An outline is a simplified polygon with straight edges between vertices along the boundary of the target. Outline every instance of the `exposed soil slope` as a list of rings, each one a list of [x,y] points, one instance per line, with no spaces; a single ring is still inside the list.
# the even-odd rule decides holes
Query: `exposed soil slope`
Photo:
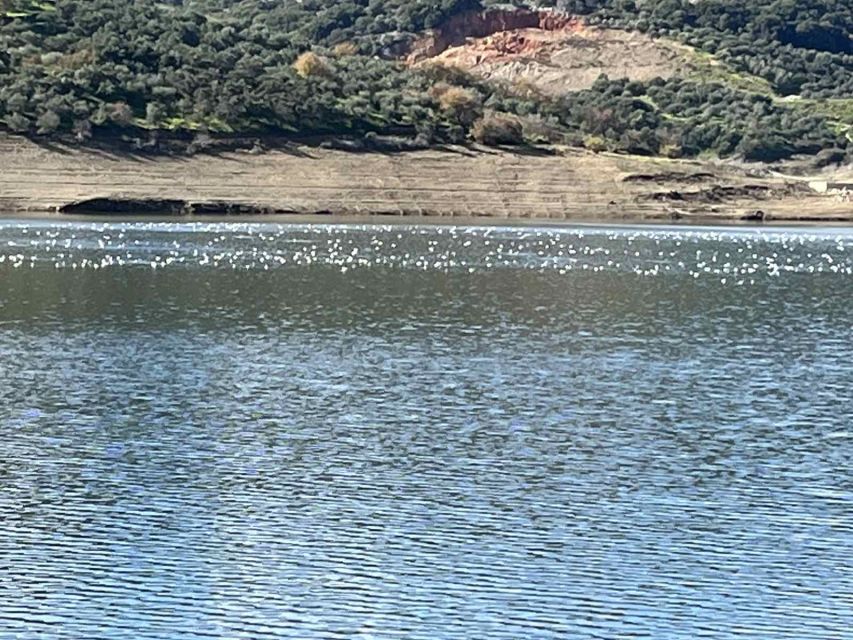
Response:
[[[816,194],[802,181],[775,177],[757,178],[730,167],[592,153],[564,148],[536,155],[504,151],[434,150],[396,154],[356,153],[301,147],[259,154],[243,153],[157,158],[107,154],[76,149],[46,149],[21,138],[0,136],[0,211],[58,211],[69,206],[70,211],[153,212],[146,202],[168,202],[162,213],[310,213],[520,217],[638,219],[649,218],[680,219],[853,220],[853,204],[836,196]]]
[[[684,67],[684,55],[677,50],[640,33],[590,27],[577,18],[550,11],[492,11],[461,15],[442,27],[429,33],[414,45],[407,61],[413,64],[436,62],[457,66],[484,78],[531,85],[546,93],[555,95],[589,88],[602,73],[613,79],[649,80],[656,77],[669,78]]]
[[[412,44],[407,58],[408,62],[413,64],[423,60],[437,56],[449,48],[462,45],[472,38],[480,38],[504,31],[535,28],[545,31],[556,31],[566,29],[578,24],[577,19],[568,15],[548,10],[537,11],[515,8],[513,9],[489,9],[484,11],[463,13],[453,17],[438,28],[430,30]]]
[[[643,34],[584,27],[574,30],[546,31],[539,29],[526,29],[501,32],[485,38],[473,40],[463,46],[451,48],[439,55],[434,60],[464,68],[483,78],[513,83],[522,82],[531,84],[546,94],[556,95],[589,88],[602,73],[612,78],[645,81],[658,77],[668,78],[676,74],[681,64],[681,56],[673,50],[663,46]]]

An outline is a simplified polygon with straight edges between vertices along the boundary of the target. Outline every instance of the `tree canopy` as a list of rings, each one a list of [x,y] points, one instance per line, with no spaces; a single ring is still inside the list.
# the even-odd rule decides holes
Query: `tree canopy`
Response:
[[[39,136],[62,136],[82,142],[101,134],[130,131],[151,134],[174,131],[248,135],[363,135],[373,132],[407,136],[425,143],[469,140],[549,140],[636,153],[695,156],[704,153],[770,160],[831,150],[834,158],[853,153],[849,135],[853,122],[853,3],[840,0],[746,0],[735,5],[725,0],[553,0],[550,4],[563,11],[584,16],[587,22],[682,40],[736,71],[766,81],[769,91],[756,93],[719,81],[678,78],[641,83],[602,78],[589,90],[552,98],[509,86],[483,82],[452,68],[407,67],[391,55],[395,45],[462,12],[482,9],[479,0],[0,0],[0,124],[9,130]]]

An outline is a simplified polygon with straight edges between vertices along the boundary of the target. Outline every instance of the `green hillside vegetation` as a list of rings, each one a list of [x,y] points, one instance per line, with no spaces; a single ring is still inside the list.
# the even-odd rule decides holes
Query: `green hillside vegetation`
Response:
[[[362,139],[379,133],[399,136],[426,145],[475,139],[488,144],[559,142],[615,151],[675,157],[709,155],[771,161],[806,154],[828,163],[853,157],[853,3],[830,0],[746,0],[734,6],[722,0],[560,0],[551,4],[595,24],[642,31],[686,44],[695,60],[706,60],[708,73],[685,70],[684,77],[642,83],[600,79],[592,89],[551,99],[525,87],[488,84],[456,70],[433,66],[408,68],[396,59],[409,38],[460,13],[482,9],[477,0],[172,0],[0,0],[0,122],[6,129],[28,135],[79,141],[119,134],[153,140],[170,132],[254,136],[352,136]]]

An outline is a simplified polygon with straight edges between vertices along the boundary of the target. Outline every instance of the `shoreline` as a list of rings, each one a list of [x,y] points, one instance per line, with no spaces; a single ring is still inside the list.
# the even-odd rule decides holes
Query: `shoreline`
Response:
[[[754,220],[698,214],[678,219],[624,215],[609,217],[569,216],[560,217],[463,215],[336,213],[272,213],[268,214],[210,215],[117,214],[113,213],[67,214],[46,210],[13,210],[0,208],[0,223],[12,220],[37,222],[126,223],[220,224],[224,223],[257,224],[330,225],[383,225],[495,227],[522,227],[661,228],[686,229],[713,228],[734,230],[787,229],[853,229],[853,216],[832,213],[825,216],[818,214],[808,217],[773,217],[762,220]]]
[[[185,220],[207,220],[229,213],[232,220],[256,217],[349,216],[436,218],[509,221],[617,223],[644,222],[673,223],[741,223],[812,224],[853,222],[853,203],[845,193],[819,193],[809,186],[809,178],[780,176],[765,167],[596,153],[572,148],[522,149],[459,148],[394,152],[352,152],[301,145],[261,152],[236,151],[188,156],[151,156],[68,147],[42,146],[21,137],[0,134],[0,213],[107,214],[112,218],[141,214]]]
[[[742,220],[733,218],[711,218],[695,217],[673,220],[662,218],[638,218],[624,217],[616,218],[572,217],[556,218],[473,216],[454,215],[450,216],[418,215],[300,213],[288,214],[192,215],[122,214],[105,213],[91,214],[69,214],[47,211],[0,211],[0,227],[4,222],[19,221],[48,224],[65,222],[85,224],[110,224],[137,223],[189,225],[245,224],[359,226],[441,226],[477,228],[528,228],[627,229],[694,230],[711,229],[727,231],[813,231],[828,230],[853,231],[851,222],[843,220],[811,219],[807,220],[787,219],[773,219],[761,221]]]

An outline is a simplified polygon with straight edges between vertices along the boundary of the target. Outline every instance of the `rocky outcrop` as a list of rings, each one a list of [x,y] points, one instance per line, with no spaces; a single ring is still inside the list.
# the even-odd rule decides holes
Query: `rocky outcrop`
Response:
[[[657,173],[645,173],[631,174],[624,177],[622,181],[628,183],[653,183],[657,184],[678,183],[700,183],[715,179],[716,176],[712,173],[706,172],[691,172],[691,173],[671,171]]]
[[[58,212],[68,214],[112,214],[139,215],[143,214],[170,215],[231,215],[289,213],[290,211],[247,203],[224,201],[211,201],[193,202],[177,199],[142,198],[100,197],[80,200],[58,207]]]
[[[675,189],[650,193],[640,196],[640,200],[666,202],[687,202],[703,204],[711,204],[735,201],[755,201],[807,195],[809,187],[801,182],[785,182],[781,184],[752,184],[726,185],[715,184],[709,187],[696,190],[681,190]]]
[[[465,13],[455,16],[439,27],[428,32],[424,36],[413,43],[406,59],[410,65],[438,55],[450,48],[464,44],[468,38],[481,38],[505,31],[534,28],[549,31],[554,31],[572,28],[580,24],[577,18],[554,11],[545,10],[537,11],[522,9],[490,9],[485,11]]]
[[[186,203],[182,200],[153,198],[135,199],[111,198],[89,198],[64,205],[58,208],[58,212],[72,214],[147,214],[154,213],[166,215],[177,215],[181,214]]]

